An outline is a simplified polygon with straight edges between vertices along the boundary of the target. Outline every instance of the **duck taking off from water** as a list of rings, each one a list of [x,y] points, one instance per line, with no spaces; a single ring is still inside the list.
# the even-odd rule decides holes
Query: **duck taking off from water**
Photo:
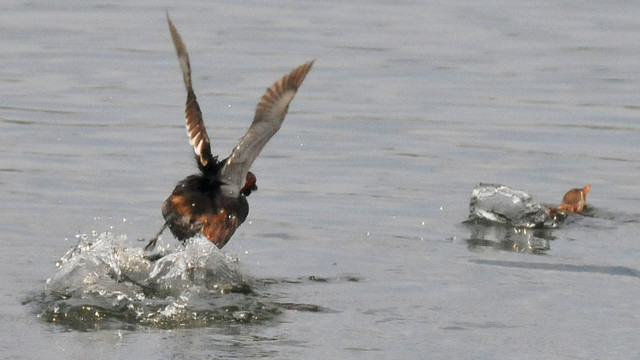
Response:
[[[172,193],[165,201],[162,207],[162,212],[165,222],[161,229],[146,245],[145,250],[153,248],[164,229],[168,227],[174,236],[182,242],[200,233],[219,248],[223,247],[247,217],[249,208],[246,198],[257,188],[255,175],[249,171],[254,161],[268,141],[279,129],[287,113],[289,105],[306,76],[312,65],[312,61],[298,67],[269,87],[257,105],[254,118],[247,132],[225,160],[219,161],[217,156],[212,156],[210,142],[192,84],[190,64],[187,50],[177,30],[167,14],[168,25],[182,71],[187,93],[185,113],[187,135],[192,146],[200,173],[189,176],[178,183]]]

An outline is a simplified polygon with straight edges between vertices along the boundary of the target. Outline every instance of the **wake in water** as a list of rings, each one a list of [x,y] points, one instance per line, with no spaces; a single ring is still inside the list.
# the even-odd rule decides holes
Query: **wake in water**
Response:
[[[280,311],[275,305],[268,306],[262,303],[249,285],[250,281],[239,271],[238,260],[225,254],[204,238],[197,237],[188,241],[185,246],[159,248],[162,257],[155,261],[146,260],[142,248],[129,247],[126,236],[107,233],[79,236],[79,242],[57,262],[58,272],[46,282],[44,292],[28,302],[35,304],[39,315],[48,321],[62,324],[76,330],[149,327],[164,328],[199,327],[228,322],[241,323],[269,319]]]

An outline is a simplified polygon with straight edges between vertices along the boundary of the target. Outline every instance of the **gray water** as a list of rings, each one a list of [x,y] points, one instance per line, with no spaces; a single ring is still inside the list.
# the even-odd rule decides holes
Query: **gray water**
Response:
[[[0,302],[0,357],[16,359],[209,358],[388,358],[559,359],[634,358],[640,356],[638,233],[640,229],[640,149],[640,70],[640,4],[635,2],[571,1],[322,2],[277,1],[268,3],[191,1],[173,2],[9,2],[0,5],[0,181],[4,208],[0,225],[2,286]],[[170,13],[190,52],[194,81],[215,153],[226,156],[246,129],[263,89],[299,64],[316,59],[281,129],[254,164],[260,190],[250,196],[250,216],[222,252],[237,260],[238,274],[251,280],[253,295],[235,295],[242,306],[251,297],[275,310],[250,322],[229,319],[200,326],[153,327],[95,323],[87,329],[49,322],[42,312],[47,279],[58,276],[57,262],[86,235],[108,232],[136,251],[162,224],[160,206],[177,181],[196,170],[183,126],[184,87],[166,25],[165,10]],[[529,192],[540,202],[557,206],[566,190],[591,184],[589,216],[579,216],[546,234],[550,248],[542,253],[525,252],[499,243],[473,241],[476,229],[462,223],[468,217],[470,192],[479,181],[501,183]],[[223,295],[206,300],[235,301]],[[165,233],[163,244],[174,241]]]

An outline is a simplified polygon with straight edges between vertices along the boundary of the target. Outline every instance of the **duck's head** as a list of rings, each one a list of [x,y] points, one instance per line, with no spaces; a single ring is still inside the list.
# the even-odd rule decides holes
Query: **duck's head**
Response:
[[[564,195],[562,202],[558,209],[577,213],[581,213],[586,206],[586,196],[590,190],[590,184],[581,189],[577,188],[569,191]]]
[[[256,181],[257,181],[256,177],[253,173],[249,171],[247,173],[244,187],[241,189],[240,193],[245,196],[245,197],[250,195],[252,191],[257,191],[258,187],[257,188]]]

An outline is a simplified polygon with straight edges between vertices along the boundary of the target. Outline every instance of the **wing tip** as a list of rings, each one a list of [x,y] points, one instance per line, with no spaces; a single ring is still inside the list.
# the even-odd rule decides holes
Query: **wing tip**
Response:
[[[300,86],[306,77],[306,76],[313,65],[316,59],[309,61],[304,64],[299,66],[292,71],[288,76],[287,83],[288,87],[292,88],[297,91]]]
[[[166,17],[167,21],[174,45],[175,45],[176,41],[176,37],[180,38],[180,36],[178,32],[169,15],[168,11],[166,11]]]
[[[166,11],[167,22],[183,76],[184,83],[187,91],[187,99],[185,103],[185,118],[186,132],[200,168],[206,168],[214,158],[211,154],[210,143],[202,117],[201,111],[192,87],[190,62],[186,47],[177,29],[171,20],[168,11]]]

